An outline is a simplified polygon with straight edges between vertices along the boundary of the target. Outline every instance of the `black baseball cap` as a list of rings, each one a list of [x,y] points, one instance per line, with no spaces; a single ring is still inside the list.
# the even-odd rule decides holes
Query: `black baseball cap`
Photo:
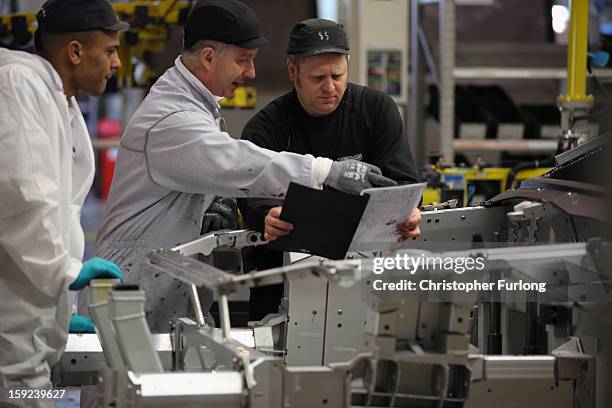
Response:
[[[235,45],[244,48],[256,48],[268,44],[268,40],[261,35],[259,19],[249,6],[238,0],[201,0],[195,5],[186,22],[184,29],[184,48],[188,49],[200,40],[211,40]]]
[[[287,54],[297,57],[306,57],[326,53],[334,53],[349,54],[349,45],[343,25],[330,20],[313,18],[302,21],[294,26],[290,34],[287,52]]]
[[[111,3],[106,0],[48,0],[42,6],[36,15],[38,26],[37,34],[41,31],[44,33],[61,33],[80,32],[104,30],[113,31],[124,31],[129,28],[129,24],[125,22],[120,21],[113,9]]]

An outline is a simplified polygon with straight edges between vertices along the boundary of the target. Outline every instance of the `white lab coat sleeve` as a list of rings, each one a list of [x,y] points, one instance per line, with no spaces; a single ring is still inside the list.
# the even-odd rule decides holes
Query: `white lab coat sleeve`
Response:
[[[57,126],[43,120],[44,114],[48,120],[53,114],[53,97],[44,83],[34,72],[30,72],[22,67],[4,67],[0,73],[0,162],[3,170],[0,174],[0,245],[17,267],[40,293],[31,295],[45,295],[56,299],[77,276],[81,267],[81,260],[71,257],[64,243],[68,237],[62,236],[61,222],[70,222],[69,218],[61,214],[60,207],[71,209],[70,192],[61,192],[58,183],[59,177],[70,176],[60,174],[60,160],[71,159],[71,152],[67,152],[67,157],[60,158],[58,146],[64,146],[58,139],[65,136],[59,134]]]
[[[275,152],[257,146],[249,141],[233,139],[228,133],[220,131],[211,116],[204,113],[188,111],[180,111],[166,117],[149,130],[145,147],[148,173],[154,182],[169,189],[189,193],[204,193],[240,197],[283,197],[291,181],[306,185],[313,185],[313,156],[284,152]]]

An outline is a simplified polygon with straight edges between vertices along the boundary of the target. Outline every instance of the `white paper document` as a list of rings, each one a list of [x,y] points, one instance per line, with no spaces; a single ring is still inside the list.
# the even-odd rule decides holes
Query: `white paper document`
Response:
[[[399,237],[396,225],[406,220],[420,201],[426,183],[420,183],[397,186],[366,189],[361,192],[362,196],[367,193],[370,197],[349,247],[349,252],[385,250],[400,246],[397,242]]]

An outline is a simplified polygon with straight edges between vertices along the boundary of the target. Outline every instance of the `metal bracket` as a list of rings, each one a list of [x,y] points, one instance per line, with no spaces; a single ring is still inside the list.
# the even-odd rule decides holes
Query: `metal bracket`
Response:
[[[187,243],[176,246],[172,250],[182,255],[187,256],[198,254],[209,255],[217,248],[224,247],[240,249],[246,247],[262,245],[269,242],[264,240],[259,232],[248,230],[221,230],[209,233],[197,239]]]

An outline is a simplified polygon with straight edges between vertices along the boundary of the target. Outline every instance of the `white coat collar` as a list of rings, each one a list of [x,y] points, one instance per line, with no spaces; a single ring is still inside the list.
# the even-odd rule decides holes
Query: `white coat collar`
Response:
[[[39,74],[52,91],[56,91],[64,94],[63,84],[60,75],[49,61],[42,57],[36,54],[27,53],[22,51],[12,51],[0,48],[0,66],[11,64],[22,64],[31,68]]]
[[[51,79],[51,83],[55,86],[57,90],[62,92],[64,94],[63,84],[61,78],[59,74],[50,62],[43,57],[37,56],[40,59],[44,69],[46,70]]]
[[[63,83],[59,74],[53,65],[49,61],[42,57],[36,54],[33,54],[40,62],[43,71],[38,70],[42,75],[42,71],[46,74],[48,80],[47,83],[53,87],[55,91],[59,92],[65,96],[65,92],[63,87]],[[69,113],[72,118],[76,113],[80,114],[80,110],[74,108],[78,106],[75,96],[73,96],[69,99],[64,97],[63,99],[67,101],[67,105],[69,109]]]

